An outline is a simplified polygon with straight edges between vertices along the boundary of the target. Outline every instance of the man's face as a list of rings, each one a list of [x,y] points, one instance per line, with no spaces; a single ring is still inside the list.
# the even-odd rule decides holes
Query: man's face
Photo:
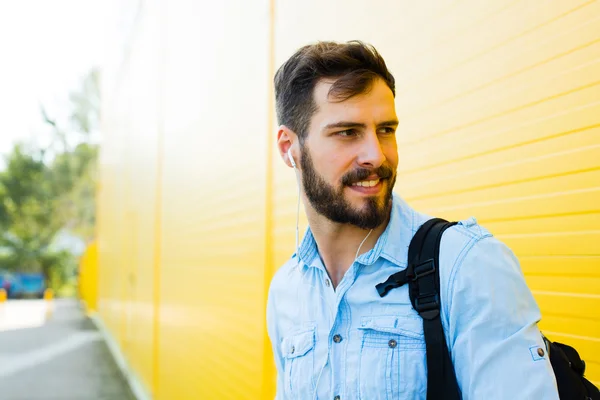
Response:
[[[392,190],[395,182],[398,159],[395,131],[398,125],[393,94],[382,79],[377,79],[367,93],[355,96],[340,103],[327,97],[332,81],[322,80],[315,87],[314,94],[317,110],[311,120],[307,136],[302,147],[300,160],[304,190],[311,205],[318,213],[337,223],[348,223],[364,229],[372,229],[384,222],[390,213]]]

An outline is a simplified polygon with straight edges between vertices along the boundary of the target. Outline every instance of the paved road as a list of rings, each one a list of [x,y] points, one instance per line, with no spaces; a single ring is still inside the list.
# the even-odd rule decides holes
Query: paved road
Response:
[[[53,309],[48,310],[47,303],[42,300],[8,301],[0,306],[0,399],[5,400],[135,400],[101,336],[91,321],[84,316],[75,300],[55,300]]]

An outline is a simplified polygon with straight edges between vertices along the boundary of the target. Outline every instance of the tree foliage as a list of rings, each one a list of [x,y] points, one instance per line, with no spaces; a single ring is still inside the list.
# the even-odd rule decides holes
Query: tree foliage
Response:
[[[96,165],[98,156],[98,145],[90,141],[90,133],[98,128],[99,110],[98,72],[93,69],[83,82],[80,90],[71,94],[71,127],[60,126],[42,108],[42,117],[51,129],[53,137],[50,145],[45,148],[16,144],[6,159],[6,167],[0,174],[0,267],[16,271],[31,272],[43,272],[47,278],[64,276],[67,265],[74,265],[74,259],[72,254],[54,245],[59,232],[66,232],[88,242],[94,236],[95,212]]]

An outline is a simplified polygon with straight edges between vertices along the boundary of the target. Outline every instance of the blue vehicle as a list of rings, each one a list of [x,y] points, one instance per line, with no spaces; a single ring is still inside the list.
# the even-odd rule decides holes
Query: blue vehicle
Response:
[[[41,273],[21,273],[17,274],[20,285],[20,292],[17,297],[26,297],[43,298],[46,287],[46,283],[44,275]]]

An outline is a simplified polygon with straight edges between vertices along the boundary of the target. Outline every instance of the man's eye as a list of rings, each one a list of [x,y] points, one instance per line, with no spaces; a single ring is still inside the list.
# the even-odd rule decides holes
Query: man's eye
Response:
[[[391,127],[385,127],[380,129],[380,133],[387,134],[393,134],[395,133],[395,129]]]
[[[344,137],[356,136],[356,131],[353,129],[349,129],[347,130],[337,132],[337,135]]]

